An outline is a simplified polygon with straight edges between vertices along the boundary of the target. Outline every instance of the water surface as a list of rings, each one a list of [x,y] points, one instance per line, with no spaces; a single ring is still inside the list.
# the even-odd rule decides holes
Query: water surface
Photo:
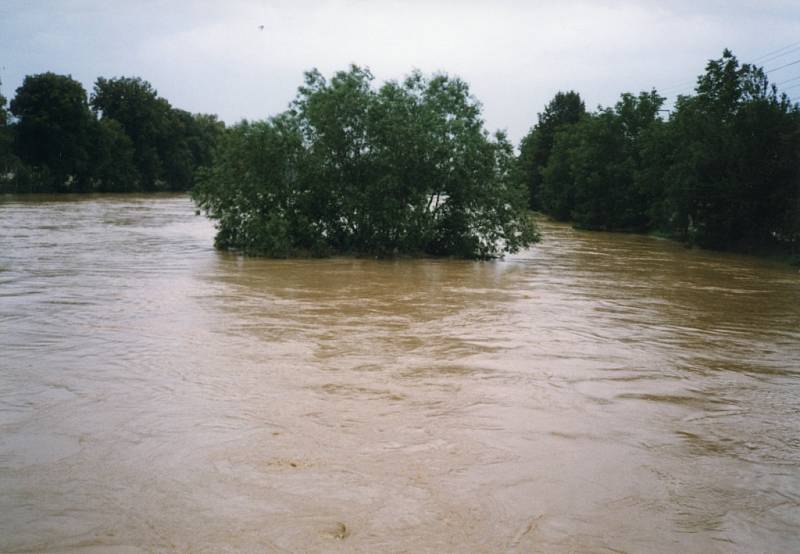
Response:
[[[745,257],[689,250],[670,242],[637,236],[577,232],[566,226],[542,223],[544,243],[501,262],[246,259],[212,250],[213,227],[184,196],[98,196],[78,199],[44,197],[8,198],[0,203],[0,552],[712,552],[797,551],[800,547],[800,280],[797,269]]]

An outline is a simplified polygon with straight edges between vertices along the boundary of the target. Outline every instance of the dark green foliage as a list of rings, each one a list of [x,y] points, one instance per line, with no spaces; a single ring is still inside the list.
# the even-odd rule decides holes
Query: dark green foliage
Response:
[[[82,191],[88,186],[90,129],[92,124],[92,116],[87,103],[86,94],[81,84],[70,77],[49,73],[27,76],[10,104],[11,111],[17,119],[16,130],[16,145],[18,156],[22,161],[38,171],[46,181],[45,186],[57,191]]]
[[[8,123],[8,114],[6,106],[7,99],[0,92],[0,127],[5,127]],[[2,83],[0,81],[0,86]]]
[[[2,192],[4,184],[9,178],[8,176],[16,165],[16,157],[14,154],[14,129],[9,123],[9,115],[6,108],[6,98],[0,93],[0,190]]]
[[[541,202],[543,210],[560,220],[572,220],[577,226],[596,229],[654,231],[707,247],[751,251],[788,252],[800,250],[800,110],[770,84],[761,68],[742,64],[727,50],[720,59],[710,61],[704,75],[699,78],[695,96],[680,97],[669,120],[664,121],[657,116],[663,99],[654,92],[635,95],[624,94],[614,109],[602,109],[558,130],[547,164],[542,171]],[[524,140],[520,160],[526,156]]]
[[[156,92],[149,83],[139,78],[125,78],[107,79],[97,78],[91,100],[92,107],[103,119],[108,118],[117,121],[130,139],[134,149],[134,160],[138,174],[136,189],[147,190],[167,189],[159,148],[159,142],[166,142],[161,138],[165,133],[170,110],[169,103],[158,97]]]
[[[195,170],[210,164],[214,147],[225,126],[213,116],[200,114],[196,115],[172,108],[166,100],[159,98],[150,84],[138,78],[97,79],[90,109],[84,88],[69,76],[45,73],[27,77],[11,103],[11,110],[18,120],[10,121],[4,108],[6,100],[0,96],[0,192],[122,192],[160,190],[187,190],[193,186]]]
[[[93,128],[91,147],[93,158],[91,169],[92,190],[108,192],[123,192],[137,190],[139,177],[134,161],[134,150],[133,143],[119,123],[112,119],[93,120]]]
[[[643,168],[639,152],[642,138],[653,126],[658,124],[657,113],[663,101],[654,91],[636,96],[624,94],[613,110],[605,109],[584,117],[578,123],[564,127],[557,133],[552,153],[547,165],[542,172],[542,208],[560,220],[572,219],[580,227],[593,229],[644,230],[648,223],[648,194],[637,177]]]
[[[194,166],[198,168],[207,167],[211,165],[215,148],[218,140],[224,131],[225,125],[214,114],[194,114],[181,110],[174,110],[178,118],[182,120],[184,131],[183,138],[188,149]]]
[[[203,207],[213,213],[219,221],[216,243],[221,248],[248,246],[249,252],[285,256],[295,249],[315,250],[320,247],[314,242],[319,233],[303,224],[300,213],[304,208],[322,212],[324,206],[310,204],[311,190],[295,184],[307,181],[301,171],[306,154],[300,129],[293,117],[279,116],[268,121],[252,123],[243,122],[227,130],[220,141],[215,164],[203,171],[193,194]],[[289,240],[293,230],[306,232]]]
[[[242,123],[226,131],[213,166],[204,173],[193,193],[197,202],[218,224],[218,246],[274,256],[344,252],[383,256],[421,253],[479,258],[489,258],[516,251],[537,239],[531,222],[525,212],[525,190],[519,184],[512,148],[502,134],[490,139],[484,130],[478,103],[470,96],[465,82],[440,75],[429,79],[416,72],[401,83],[390,81],[376,91],[371,87],[372,77],[368,70],[353,66],[349,71],[336,73],[329,82],[317,71],[309,72],[290,110],[265,122]]]
[[[671,137],[675,160],[664,172],[666,206],[670,211],[660,217],[664,230],[707,247],[747,250],[794,243],[796,248],[798,237],[796,225],[800,190],[800,112],[770,86],[762,69],[746,64],[742,65],[727,50],[721,59],[709,62],[705,75],[699,78],[695,96],[681,98],[670,121],[675,130]]]
[[[175,109],[164,99],[160,97],[150,83],[139,78],[120,77],[112,79],[98,78],[91,99],[92,107],[102,119],[112,119],[119,123],[133,145],[133,157],[138,176],[134,190],[138,189],[147,191],[166,190],[180,191],[192,188],[195,169],[210,163],[210,153],[221,129],[214,116],[193,116],[187,112]]]
[[[573,91],[565,92],[559,92],[538,116],[538,122],[522,140],[520,147],[519,164],[520,176],[524,181],[528,190],[530,208],[536,210],[543,209],[542,191],[543,171],[548,162],[555,141],[556,133],[566,126],[576,123],[582,119],[586,113],[584,104],[579,94]]]

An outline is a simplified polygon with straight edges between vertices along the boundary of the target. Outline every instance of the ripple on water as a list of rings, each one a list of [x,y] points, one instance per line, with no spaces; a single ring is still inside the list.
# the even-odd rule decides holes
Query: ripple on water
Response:
[[[494,263],[447,260],[262,260],[213,251],[213,227],[183,195],[26,199],[0,203],[0,513],[0,551],[397,551],[795,551],[798,545],[800,386],[800,286],[794,270],[753,259],[698,251],[647,237],[582,232],[544,221],[542,245]]]

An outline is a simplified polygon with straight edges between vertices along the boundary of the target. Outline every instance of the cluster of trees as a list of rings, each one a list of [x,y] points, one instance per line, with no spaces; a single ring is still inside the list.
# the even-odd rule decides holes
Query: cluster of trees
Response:
[[[409,254],[448,255],[471,258],[491,258],[526,247],[538,238],[527,210],[527,190],[516,172],[518,167],[512,146],[501,132],[491,137],[484,129],[480,107],[463,81],[438,74],[428,79],[417,71],[401,82],[388,81],[376,91],[370,71],[353,65],[328,80],[315,70],[307,73],[289,110],[265,121],[241,123],[228,129],[220,142],[213,166],[200,172],[193,194],[196,201],[218,224],[217,246],[278,257],[307,253],[315,255],[343,252],[383,256]]]
[[[0,96],[0,192],[88,192],[183,191],[193,187],[195,170],[211,163],[214,145],[225,129],[215,116],[189,113],[172,107],[149,83],[139,78],[98,78],[90,98],[79,82],[68,76],[44,73],[26,77],[6,109],[6,99]]]
[[[518,157],[502,132],[490,137],[481,118],[481,108],[463,81],[443,75],[426,77],[416,71],[401,82],[391,81],[376,89],[370,71],[354,66],[327,79],[315,70],[308,73],[288,111],[264,121],[242,122],[228,129],[212,115],[193,114],[174,108],[140,78],[97,79],[90,97],[72,77],[47,73],[27,77],[9,104],[0,94],[0,192],[52,192],[193,190],[194,200],[218,223],[217,246],[273,256],[346,252],[380,255],[421,254],[490,258],[524,248],[539,239],[526,208],[590,229],[654,232],[710,248],[800,252],[800,107],[770,84],[762,68],[741,63],[726,49],[721,58],[709,62],[692,95],[679,97],[670,116],[663,116],[664,98],[654,91],[622,95],[617,105],[588,113],[579,93],[557,93],[522,142]]]
[[[539,116],[539,121],[521,143],[518,171],[529,190],[530,207],[560,220],[570,220],[580,228],[660,233],[692,244],[719,249],[796,252],[800,250],[800,109],[770,84],[762,68],[740,63],[727,49],[720,59],[709,61],[705,74],[698,78],[695,94],[680,97],[669,117],[660,116],[664,100],[656,91],[622,95],[617,105],[588,114],[577,92],[559,93]]]

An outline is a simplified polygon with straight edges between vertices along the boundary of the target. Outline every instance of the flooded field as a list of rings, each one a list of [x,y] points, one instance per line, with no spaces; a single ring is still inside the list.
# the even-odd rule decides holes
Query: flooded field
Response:
[[[248,260],[212,249],[214,229],[185,196],[98,196],[80,199],[34,198],[0,200],[0,552],[743,552],[787,552],[800,550],[800,274],[796,268],[751,258],[699,251],[647,237],[574,231],[567,226],[541,223],[544,241],[530,251],[492,263],[445,260]]]

